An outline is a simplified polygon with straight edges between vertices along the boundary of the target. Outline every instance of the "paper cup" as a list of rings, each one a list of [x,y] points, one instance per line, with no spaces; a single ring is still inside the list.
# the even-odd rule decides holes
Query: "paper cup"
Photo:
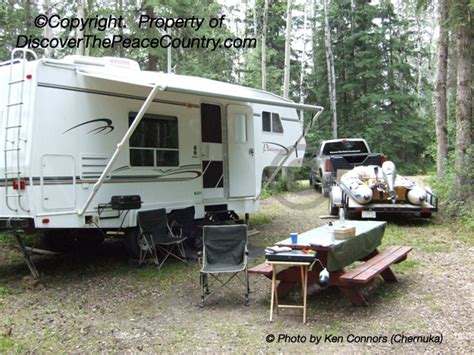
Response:
[[[298,233],[291,233],[290,235],[291,239],[291,243],[293,244],[297,244],[298,240]]]

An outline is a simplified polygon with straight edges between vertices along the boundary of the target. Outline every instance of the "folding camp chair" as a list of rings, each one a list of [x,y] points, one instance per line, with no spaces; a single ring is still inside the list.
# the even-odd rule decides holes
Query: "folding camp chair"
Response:
[[[236,277],[245,287],[245,304],[248,305],[249,299],[249,282],[247,264],[248,253],[247,246],[247,225],[224,225],[222,226],[204,226],[203,231],[203,243],[202,266],[200,273],[200,281],[202,293],[200,306],[203,307],[205,300],[225,287],[229,289],[228,283]],[[208,278],[209,274],[220,286],[210,293]],[[231,274],[226,281],[221,280],[219,276],[226,273]],[[244,281],[239,275],[240,271],[246,275]]]
[[[185,255],[183,246],[183,242],[188,238],[182,236],[181,230],[179,233],[173,233],[168,224],[166,210],[164,209],[159,209],[157,210],[153,210],[138,212],[137,219],[140,230],[140,241],[143,245],[140,249],[139,263],[141,264],[145,259],[147,254],[150,253],[158,266],[158,270],[165,262],[170,255],[186,263]],[[163,252],[164,256],[160,263],[158,256],[157,251]]]

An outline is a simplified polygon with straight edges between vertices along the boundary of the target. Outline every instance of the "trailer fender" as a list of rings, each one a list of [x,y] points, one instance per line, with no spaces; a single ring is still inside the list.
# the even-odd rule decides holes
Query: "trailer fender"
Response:
[[[329,196],[328,209],[328,211],[329,215],[333,216],[337,216],[339,212],[339,208],[342,207],[342,190],[337,186],[333,186],[331,189]]]
[[[330,194],[332,182],[331,172],[323,172],[321,184],[322,193],[324,197],[328,197]]]
[[[342,189],[338,186],[333,186],[330,193],[332,204],[335,207],[341,207],[343,206],[342,201]]]
[[[322,182],[323,184],[327,184],[329,186],[331,185],[332,175],[331,177],[331,172],[323,172],[322,175]]]

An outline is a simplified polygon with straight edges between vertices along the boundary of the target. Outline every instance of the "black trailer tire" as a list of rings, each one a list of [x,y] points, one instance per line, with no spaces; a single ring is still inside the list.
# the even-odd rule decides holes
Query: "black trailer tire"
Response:
[[[322,193],[324,197],[329,197],[330,195],[331,188],[328,184],[323,182],[322,185]]]
[[[333,201],[332,196],[330,193],[328,204],[328,211],[329,215],[334,216],[338,216],[339,212],[339,207],[333,205]]]
[[[42,239],[48,249],[53,251],[62,252],[67,252],[71,250],[97,248],[104,242],[104,235],[99,229],[52,229],[44,232]]]
[[[141,238],[139,227],[131,227],[133,228],[128,228],[125,234],[124,242],[127,253],[133,258],[139,258],[141,250],[145,250],[147,248],[141,243],[140,242],[140,236]]]
[[[44,231],[42,236],[42,240],[46,248],[46,249],[57,252],[66,252],[77,248],[77,244],[73,235],[72,231],[67,229],[52,229]]]
[[[105,237],[104,233],[98,229],[82,229],[80,230],[76,230],[75,234],[76,238],[76,242],[79,248],[84,250],[87,249],[93,249],[97,248],[103,244]]]

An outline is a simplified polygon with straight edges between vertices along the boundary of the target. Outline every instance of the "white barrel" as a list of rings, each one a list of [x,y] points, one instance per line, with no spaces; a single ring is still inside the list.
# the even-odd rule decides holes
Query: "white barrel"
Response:
[[[412,204],[419,205],[423,203],[423,202],[427,200],[427,194],[425,189],[419,186],[416,186],[408,192],[408,199]]]
[[[367,186],[363,184],[359,185],[354,189],[351,189],[352,195],[356,201],[360,204],[366,204],[370,202],[372,200],[373,196],[373,191]]]

